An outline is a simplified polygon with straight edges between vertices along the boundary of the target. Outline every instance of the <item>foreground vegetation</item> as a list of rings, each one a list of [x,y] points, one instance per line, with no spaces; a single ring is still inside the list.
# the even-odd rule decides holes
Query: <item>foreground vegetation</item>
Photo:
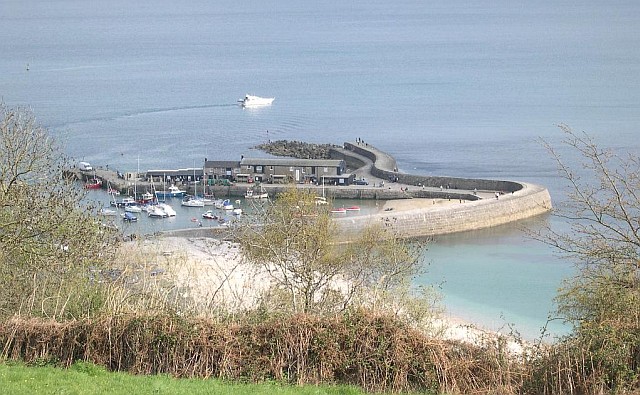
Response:
[[[230,310],[215,297],[199,305],[186,287],[165,279],[144,278],[145,258],[115,259],[121,241],[111,226],[95,220],[95,209],[82,200],[83,192],[62,171],[68,164],[54,143],[28,110],[0,107],[0,353],[5,360],[54,365],[103,372],[86,361],[110,370],[145,375],[168,375],[175,377],[292,384],[352,384],[368,391],[496,394],[570,394],[627,393],[640,390],[640,163],[637,156],[620,157],[599,148],[587,137],[562,126],[568,146],[581,154],[585,161],[578,170],[566,164],[552,147],[548,147],[572,190],[570,205],[555,212],[568,222],[571,231],[561,234],[550,228],[532,235],[567,254],[580,268],[578,277],[567,281],[559,293],[557,317],[572,324],[575,331],[551,344],[536,341],[515,352],[504,337],[487,336],[470,343],[442,340],[430,325],[438,313],[437,297],[432,290],[412,290],[411,279],[417,272],[422,245],[400,239],[377,226],[363,231],[354,245],[337,245],[328,213],[307,194],[293,189],[283,194],[257,218],[240,224],[228,235],[246,256],[246,263],[267,274],[254,306]],[[583,184],[584,174],[597,182]]]
[[[16,395],[49,394],[80,394],[139,395],[208,394],[233,395],[238,394],[275,395],[360,395],[365,393],[355,387],[343,386],[294,386],[282,385],[274,382],[257,384],[247,383],[234,383],[213,379],[176,379],[167,375],[151,375],[139,376],[118,372],[109,372],[103,367],[88,363],[78,362],[66,369],[62,369],[51,366],[28,366],[17,363],[0,364],[0,378],[3,393]]]

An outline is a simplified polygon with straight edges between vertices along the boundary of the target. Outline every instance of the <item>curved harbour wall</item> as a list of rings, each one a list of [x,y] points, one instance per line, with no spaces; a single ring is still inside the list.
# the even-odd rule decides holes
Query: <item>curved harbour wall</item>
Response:
[[[384,211],[369,215],[335,219],[338,225],[341,238],[347,240],[367,225],[378,223],[388,228],[400,237],[420,237],[474,230],[496,226],[546,213],[551,210],[552,206],[550,196],[546,188],[531,184],[520,184],[523,188],[511,194],[502,195],[497,199],[481,199],[474,201],[462,201],[462,203],[453,203],[442,206],[425,207],[399,211]]]
[[[374,176],[386,180],[393,176],[400,183],[410,185],[422,185],[426,187],[438,187],[442,186],[450,189],[471,190],[475,189],[492,191],[513,192],[519,190],[523,187],[521,183],[510,181],[479,179],[474,179],[440,176],[429,176],[415,175],[398,172],[395,159],[389,155],[367,144],[361,143],[362,144],[344,143],[344,150],[353,152],[366,158],[373,162],[370,172]]]
[[[431,207],[422,207],[399,211],[384,211],[369,215],[336,219],[343,239],[348,239],[359,230],[368,225],[378,223],[388,228],[401,237],[422,237],[473,230],[496,226],[546,213],[552,209],[551,197],[547,189],[539,185],[510,181],[423,176],[407,174],[398,172],[395,159],[369,145],[345,143],[344,149],[372,160],[371,175],[384,179],[394,177],[399,183],[422,186],[405,192],[407,198],[434,198],[459,200],[460,203],[453,203],[440,206],[435,204]],[[484,194],[484,200],[469,191],[476,190],[501,192],[495,196]]]

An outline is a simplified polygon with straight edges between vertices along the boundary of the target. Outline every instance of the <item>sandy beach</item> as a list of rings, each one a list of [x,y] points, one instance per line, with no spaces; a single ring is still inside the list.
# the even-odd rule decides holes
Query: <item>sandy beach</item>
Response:
[[[142,241],[125,243],[123,250],[127,256],[144,256],[146,260],[162,277],[171,281],[181,290],[183,297],[192,300],[195,310],[204,313],[212,308],[222,306],[232,311],[254,308],[261,292],[269,285],[269,276],[254,266],[244,261],[237,245],[228,241],[209,238],[159,237]],[[445,313],[433,322],[432,326],[443,338],[468,342],[478,343],[493,333]],[[409,201],[393,202],[394,209],[409,209],[417,204],[433,204],[429,198],[419,202],[417,198]],[[518,352],[519,348],[514,344],[513,350]]]

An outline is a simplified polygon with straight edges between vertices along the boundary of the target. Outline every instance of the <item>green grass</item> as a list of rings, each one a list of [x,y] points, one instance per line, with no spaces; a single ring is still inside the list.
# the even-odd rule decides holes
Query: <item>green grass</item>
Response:
[[[138,376],[117,372],[108,372],[104,368],[86,363],[76,363],[67,370],[50,366],[32,367],[13,362],[0,363],[0,387],[2,393],[19,395],[24,394],[58,394],[62,395],[81,394],[135,395],[142,394],[248,394],[307,395],[361,395],[366,393],[357,388],[346,386],[308,386],[298,387],[274,383],[252,384],[231,383],[213,379],[177,379],[166,375]]]

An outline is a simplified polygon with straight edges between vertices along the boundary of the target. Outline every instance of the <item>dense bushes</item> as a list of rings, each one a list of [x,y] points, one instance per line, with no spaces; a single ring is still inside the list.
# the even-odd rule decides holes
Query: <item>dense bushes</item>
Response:
[[[300,314],[286,319],[269,319],[256,321],[254,316],[240,322],[223,323],[202,319],[188,319],[165,315],[132,315],[62,323],[35,319],[13,319],[0,326],[4,357],[23,360],[29,363],[48,361],[67,367],[77,361],[88,361],[116,370],[140,374],[166,373],[179,377],[211,377],[253,381],[276,380],[291,383],[350,383],[375,391],[431,390],[435,392],[468,393],[513,392],[522,385],[523,373],[520,366],[508,359],[502,344],[489,341],[477,346],[451,341],[434,340],[400,323],[393,318],[359,310],[329,319]]]

